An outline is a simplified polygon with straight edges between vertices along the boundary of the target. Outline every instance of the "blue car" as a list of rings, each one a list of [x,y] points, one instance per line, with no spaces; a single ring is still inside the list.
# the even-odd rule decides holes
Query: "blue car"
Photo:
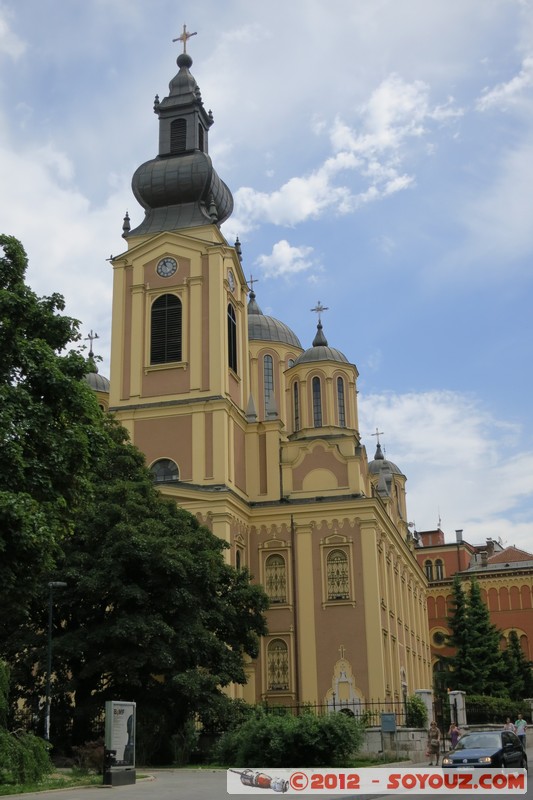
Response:
[[[494,768],[498,767],[521,768],[527,769],[527,755],[518,737],[512,731],[486,731],[482,732],[470,732],[462,736],[458,741],[454,749],[445,754],[442,760],[442,768],[461,768],[465,769],[478,768]]]

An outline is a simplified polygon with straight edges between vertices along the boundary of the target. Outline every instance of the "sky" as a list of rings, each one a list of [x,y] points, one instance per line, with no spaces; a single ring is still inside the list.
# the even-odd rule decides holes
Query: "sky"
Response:
[[[254,287],[262,311],[287,323],[308,348],[316,332],[316,302],[328,307],[322,318],[326,339],[357,365],[361,437],[372,459],[378,430],[386,456],[406,474],[409,521],[420,531],[441,527],[451,542],[458,528],[473,545],[491,537],[533,552],[533,218],[533,0],[271,0],[267,3],[241,0],[0,0],[0,232],[20,238],[29,256],[28,283],[38,295],[64,294],[67,314],[80,320],[84,337],[94,330],[100,373],[109,376],[112,271],[107,259],[126,249],[121,233],[126,210],[134,228],[144,216],[130,189],[134,169],[158,153],[158,123],[153,111],[154,96],[166,97],[181,46],[173,42],[187,24],[193,75],[215,120],[208,143],[215,169],[234,194],[235,211],[222,230],[228,241],[241,240],[245,274],[258,280]]]

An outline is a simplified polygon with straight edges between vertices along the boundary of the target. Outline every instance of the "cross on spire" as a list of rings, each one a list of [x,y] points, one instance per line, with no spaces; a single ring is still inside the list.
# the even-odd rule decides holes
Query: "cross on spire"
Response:
[[[183,53],[186,53],[186,47],[188,39],[197,34],[197,32],[188,32],[186,29],[186,23],[183,26],[183,31],[180,36],[172,40],[174,42],[181,41],[183,44]]]
[[[378,437],[377,438],[377,445],[381,444],[380,443],[379,436],[384,434],[384,432],[380,432],[378,428],[376,426],[376,432],[370,435]]]
[[[324,311],[329,310],[328,307],[324,307],[319,300],[315,308],[311,309],[310,308],[311,312],[314,312],[318,314],[318,319],[319,325],[321,322],[321,313]]]
[[[343,659],[345,658],[345,647],[344,645],[340,645],[339,650],[340,657]]]
[[[92,346],[95,339],[99,338],[98,334],[93,332],[92,328],[91,330],[87,337],[85,337],[85,340],[89,340],[90,344],[89,357],[93,357],[94,355]]]
[[[259,279],[254,279],[252,274],[250,274],[250,278],[248,282],[249,282],[252,293],[254,290],[254,283],[255,283],[259,282]]]

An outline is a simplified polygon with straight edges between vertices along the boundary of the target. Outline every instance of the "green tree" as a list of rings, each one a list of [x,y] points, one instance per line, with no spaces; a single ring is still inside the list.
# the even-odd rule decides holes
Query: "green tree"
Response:
[[[54,725],[73,723],[73,743],[78,744],[93,736],[106,699],[133,699],[138,703],[140,728],[149,726],[153,751],[146,756],[165,758],[162,748],[186,723],[191,716],[210,706],[230,682],[245,683],[244,658],[257,656],[259,636],[266,632],[264,615],[267,599],[261,587],[252,585],[247,571],[234,569],[224,561],[225,543],[199,524],[194,517],[160,496],[144,463],[144,456],[126,440],[126,431],[109,418],[103,418],[93,433],[93,459],[87,493],[77,508],[72,535],[64,541],[57,569],[69,586],[57,594],[61,623],[54,632],[54,666],[58,679],[55,689]],[[17,679],[31,689],[31,676],[24,672],[25,659]],[[38,656],[38,644],[34,636],[33,645]]]
[[[39,298],[25,283],[27,257],[22,245],[13,237],[0,235],[0,604],[3,613],[0,618],[0,643],[26,621],[29,605],[38,593],[60,550],[61,542],[70,531],[71,512],[84,488],[84,478],[91,447],[91,429],[100,411],[89,387],[81,379],[87,371],[87,362],[80,352],[69,347],[80,339],[77,321],[61,314],[65,304],[61,295]]]
[[[468,617],[470,642],[469,641],[470,656],[477,669],[476,676],[468,691],[473,692],[477,687],[477,693],[496,696],[504,696],[508,694],[504,673],[504,664],[502,651],[500,647],[501,631],[491,622],[489,611],[481,596],[481,589],[477,580],[471,580],[467,615]]]
[[[108,698],[135,699],[139,705],[139,721],[152,716],[148,739],[168,743],[172,734],[181,732],[191,717],[219,698],[222,688],[233,682],[245,682],[245,659],[257,655],[258,639],[265,631],[266,596],[260,587],[252,585],[247,570],[236,571],[225,562],[225,544],[192,516],[163,498],[155,489],[141,453],[127,441],[127,432],[99,410],[95,395],[83,379],[92,366],[74,346],[80,339],[77,322],[61,314],[65,304],[60,295],[40,299],[24,284],[27,259],[21,244],[12,237],[0,236],[0,598],[3,613],[0,622],[0,652],[12,669],[12,703],[22,699],[35,714],[44,695],[47,616],[47,582],[64,580],[68,587],[55,594],[52,732],[73,725],[74,744],[89,738]]]
[[[516,630],[511,630],[508,639],[507,646],[503,653],[504,664],[505,668],[505,675],[509,696],[514,700],[521,700],[525,698],[533,696],[533,675],[531,664],[524,655]]]
[[[448,647],[453,648],[455,654],[442,659],[447,670],[453,672],[453,688],[465,690],[464,687],[472,685],[476,675],[476,665],[473,660],[470,645],[470,630],[468,616],[468,601],[459,577],[455,575],[452,590],[452,598],[449,609],[448,624],[451,632],[446,643]]]
[[[500,646],[500,631],[491,623],[488,608],[482,599],[479,583],[472,578],[468,595],[463,590],[460,580],[456,575],[453,585],[453,595],[448,622],[451,632],[446,644],[455,650],[453,655],[443,659],[452,673],[450,681],[454,688],[468,693],[504,696],[507,692],[504,674],[504,661]]]

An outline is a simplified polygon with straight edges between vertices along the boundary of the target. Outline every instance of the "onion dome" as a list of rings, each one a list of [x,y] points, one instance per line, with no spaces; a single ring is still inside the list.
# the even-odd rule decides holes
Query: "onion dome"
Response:
[[[100,375],[97,371],[93,372],[90,372],[85,375],[85,380],[94,391],[100,392],[109,393],[110,389],[110,383],[109,379],[105,377]]]
[[[90,347],[87,361],[88,371],[84,378],[85,380],[93,390],[98,392],[109,393],[110,389],[110,381],[106,377],[99,375],[93,351],[93,341],[98,338],[98,334],[91,329],[89,335],[85,338],[90,341]]]
[[[296,334],[284,323],[270,316],[264,315],[257,303],[255,293],[251,291],[249,297],[250,297],[247,309],[248,313],[248,332],[249,340],[254,340],[269,341],[283,343],[301,350],[302,346]]]
[[[159,119],[159,155],[138,167],[132,178],[132,190],[137,200],[145,208],[145,220],[133,231],[126,227],[122,236],[127,239],[131,236],[142,235],[212,224],[219,226],[229,217],[233,209],[233,200],[231,192],[215,171],[208,153],[208,131],[213,122],[212,113],[205,110],[198,85],[189,70],[192,64],[192,58],[185,51],[176,58],[179,71],[169,84],[169,95],[160,102],[156,95],[154,110]]]
[[[297,366],[304,363],[322,361],[336,361],[344,363],[350,363],[344,354],[336,348],[329,347],[327,340],[323,332],[323,327],[320,319],[317,325],[317,332],[313,341],[312,346],[299,356],[295,361],[293,366]]]
[[[373,461],[369,462],[368,467],[370,475],[378,475],[381,473],[392,473],[400,475],[404,475],[398,466],[384,457],[380,443],[378,442],[375,455]]]

